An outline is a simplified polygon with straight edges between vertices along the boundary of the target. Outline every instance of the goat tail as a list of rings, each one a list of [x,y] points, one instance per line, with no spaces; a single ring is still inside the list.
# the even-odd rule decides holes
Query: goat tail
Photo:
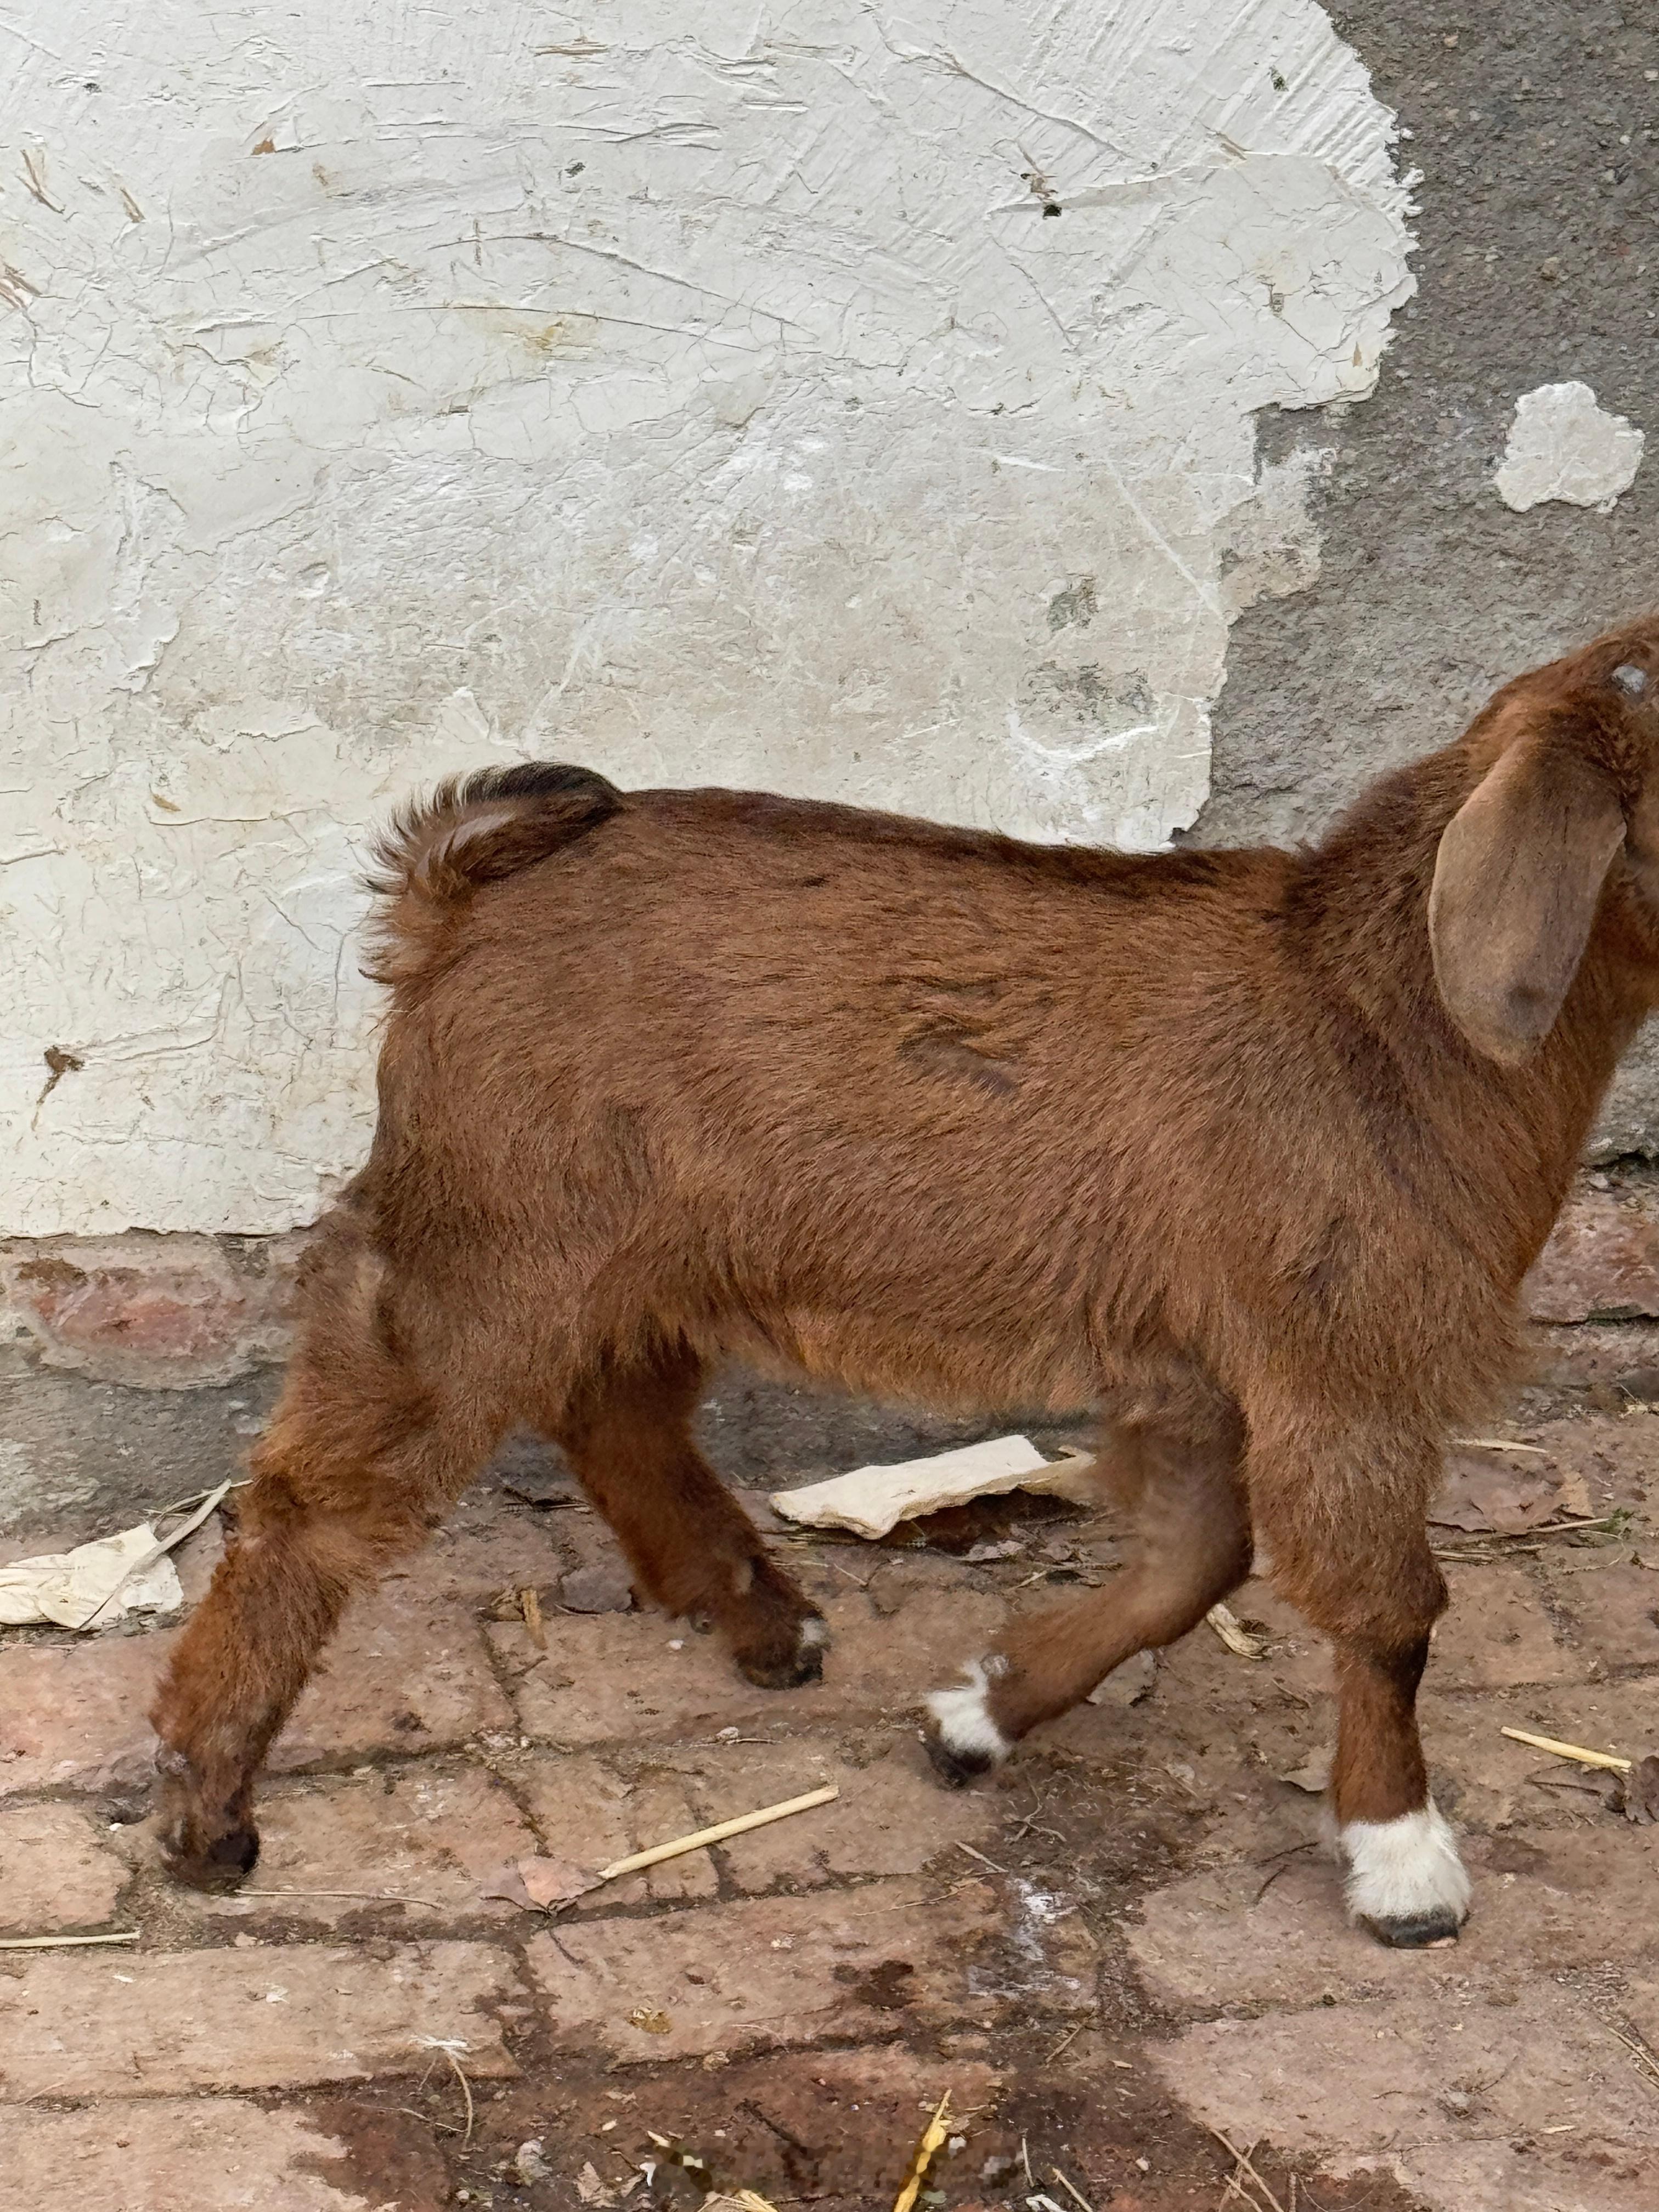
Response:
[[[406,988],[430,972],[457,920],[479,889],[526,869],[573,842],[623,807],[624,794],[599,773],[574,765],[527,762],[450,779],[427,798],[401,809],[376,844],[368,888],[380,902],[366,975],[395,989]]]

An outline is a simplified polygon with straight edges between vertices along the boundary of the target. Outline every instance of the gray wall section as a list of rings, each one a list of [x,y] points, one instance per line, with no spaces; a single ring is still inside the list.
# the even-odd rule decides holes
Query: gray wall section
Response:
[[[1307,444],[1335,448],[1335,464],[1318,492],[1323,571],[1310,592],[1252,609],[1235,626],[1214,728],[1213,793],[1188,842],[1292,842],[1316,833],[1376,773],[1449,740],[1499,682],[1659,602],[1659,0],[1620,6],[1560,0],[1455,9],[1420,0],[1362,0],[1329,11],[1409,131],[1401,166],[1420,168],[1417,299],[1399,313],[1376,396],[1352,410],[1277,416],[1262,425],[1266,455]],[[1634,485],[1607,516],[1553,502],[1519,514],[1502,504],[1492,483],[1516,397],[1538,385],[1573,379],[1589,383],[1603,407],[1632,418],[1650,441]],[[1659,1024],[1650,1023],[1619,1077],[1598,1129],[1595,1157],[1659,1151]]]

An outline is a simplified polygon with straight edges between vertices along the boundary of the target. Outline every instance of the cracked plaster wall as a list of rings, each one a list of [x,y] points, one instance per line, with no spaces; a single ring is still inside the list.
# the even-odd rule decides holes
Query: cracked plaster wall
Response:
[[[1209,724],[1237,613],[1318,573],[1308,499],[1327,462],[1316,444],[1258,468],[1255,415],[1365,397],[1397,307],[1411,293],[1408,187],[1364,68],[1312,0],[598,0],[578,14],[512,0],[490,9],[237,0],[0,0],[0,1231],[35,1236],[145,1227],[268,1232],[307,1219],[367,1145],[374,1000],[356,973],[364,834],[398,796],[459,765],[530,754],[586,759],[622,781],[744,781],[1012,830],[1157,848],[1195,818],[1209,790]]]

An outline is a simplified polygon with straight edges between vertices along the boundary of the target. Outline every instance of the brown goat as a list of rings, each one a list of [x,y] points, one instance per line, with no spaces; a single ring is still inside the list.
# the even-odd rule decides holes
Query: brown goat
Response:
[[[431,1529],[515,1421],[557,1439],[659,1604],[714,1620],[750,1680],[783,1686],[818,1673],[823,1625],[693,1446],[690,1421],[710,1368],[733,1356],[890,1398],[960,1408],[1099,1411],[1112,1477],[1139,1521],[1139,1557],[1104,1588],[1019,1620],[932,1705],[931,1748],[949,1779],[985,1768],[1139,1649],[1178,1638],[1244,1577],[1259,1546],[1285,1592],[1334,1643],[1341,1704],[1332,1798],[1353,1913],[1388,1942],[1419,1943],[1456,1931],[1469,1885],[1426,1784],[1414,1696],[1445,1590],[1425,1528],[1447,1431],[1502,1392],[1516,1364],[1519,1285],[1548,1233],[1617,1056],[1659,997],[1659,618],[1509,684],[1455,744],[1380,781],[1317,848],[1138,856],[1045,847],[826,805],[714,790],[624,793],[584,769],[529,764],[447,789],[387,841],[378,973],[392,991],[372,1158],[324,1228],[304,1281],[298,1347],[231,1546],[157,1699],[168,1861],[185,1881],[228,1887],[253,1864],[252,1778],[348,1600]]]

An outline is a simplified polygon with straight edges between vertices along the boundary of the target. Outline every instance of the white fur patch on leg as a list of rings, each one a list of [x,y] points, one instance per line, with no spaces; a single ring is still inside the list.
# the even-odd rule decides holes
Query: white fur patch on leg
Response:
[[[828,1624],[821,1616],[812,1615],[806,1618],[801,1622],[798,1640],[798,1650],[802,1656],[811,1650],[827,1649],[830,1640]]]
[[[1339,1830],[1338,1843],[1347,1866],[1346,1899],[1352,1916],[1382,1930],[1425,1925],[1452,1934],[1467,1917],[1472,1887],[1449,1825],[1431,1800],[1420,1809],[1383,1822],[1354,1821]]]
[[[926,1701],[945,1749],[970,1762],[999,1764],[1007,1757],[1012,1747],[988,1713],[988,1698],[990,1674],[1003,1671],[1006,1666],[974,1660],[965,1668],[966,1683],[932,1693]]]

